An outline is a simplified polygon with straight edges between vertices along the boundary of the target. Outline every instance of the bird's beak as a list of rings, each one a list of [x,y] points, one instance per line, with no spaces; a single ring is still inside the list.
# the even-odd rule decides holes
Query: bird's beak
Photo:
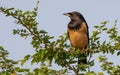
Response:
[[[64,13],[63,15],[70,17],[71,16],[70,13]]]

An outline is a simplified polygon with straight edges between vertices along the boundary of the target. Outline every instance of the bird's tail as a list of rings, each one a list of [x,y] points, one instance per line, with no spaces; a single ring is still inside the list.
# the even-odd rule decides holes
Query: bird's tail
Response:
[[[87,56],[85,54],[82,54],[78,55],[78,64],[87,64]]]

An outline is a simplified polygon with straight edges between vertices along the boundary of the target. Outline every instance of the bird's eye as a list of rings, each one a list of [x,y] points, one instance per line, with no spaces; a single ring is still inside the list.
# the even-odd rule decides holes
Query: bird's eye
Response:
[[[72,13],[68,13],[72,16],[74,14]]]

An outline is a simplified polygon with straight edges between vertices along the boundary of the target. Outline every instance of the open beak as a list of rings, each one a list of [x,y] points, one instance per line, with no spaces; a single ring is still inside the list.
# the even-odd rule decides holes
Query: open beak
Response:
[[[64,13],[63,15],[70,17],[71,16],[70,13]]]

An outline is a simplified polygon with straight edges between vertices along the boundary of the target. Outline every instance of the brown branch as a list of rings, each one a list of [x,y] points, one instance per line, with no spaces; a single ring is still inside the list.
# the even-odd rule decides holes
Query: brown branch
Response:
[[[79,71],[78,71],[73,67],[71,67],[69,63],[66,61],[65,62],[67,66],[68,66],[70,70],[73,70],[76,75],[79,75]]]

